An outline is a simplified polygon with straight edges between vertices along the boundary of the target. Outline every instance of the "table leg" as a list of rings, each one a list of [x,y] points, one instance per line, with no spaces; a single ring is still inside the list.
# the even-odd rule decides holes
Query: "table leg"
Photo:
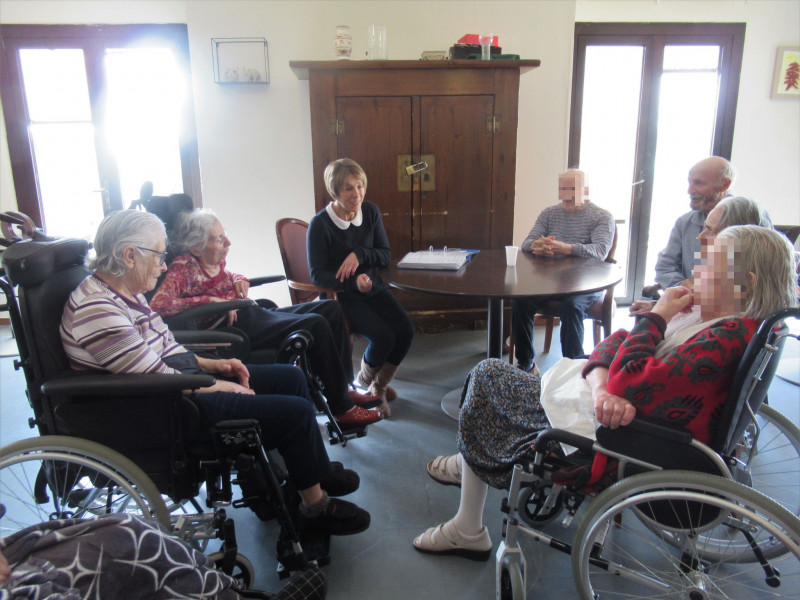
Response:
[[[502,358],[503,334],[503,299],[490,298],[488,302],[487,345],[487,358]],[[449,392],[442,398],[441,405],[443,412],[455,420],[458,420],[460,399],[461,399],[462,388],[458,388]]]
[[[488,303],[487,344],[487,358],[502,358],[503,336],[503,298],[489,298]]]

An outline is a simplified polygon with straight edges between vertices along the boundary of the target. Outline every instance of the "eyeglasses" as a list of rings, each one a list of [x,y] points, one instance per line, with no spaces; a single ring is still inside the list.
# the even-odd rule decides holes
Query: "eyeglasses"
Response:
[[[145,251],[153,253],[159,255],[160,259],[159,262],[159,266],[164,265],[166,261],[167,257],[167,251],[161,252],[154,250],[142,247],[135,247],[141,251]]]

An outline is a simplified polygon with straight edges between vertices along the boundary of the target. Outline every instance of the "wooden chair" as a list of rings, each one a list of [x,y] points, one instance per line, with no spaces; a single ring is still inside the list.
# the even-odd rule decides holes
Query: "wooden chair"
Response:
[[[293,218],[285,218],[276,221],[276,233],[292,304],[298,304],[319,299],[337,299],[336,291],[318,287],[312,283],[309,269],[306,242],[308,223],[302,220]]]
[[[318,287],[311,282],[307,253],[306,238],[308,223],[302,220],[293,218],[286,218],[276,221],[276,232],[291,299],[293,304],[313,301],[319,299],[337,299],[337,294],[335,290]],[[350,322],[346,318],[346,325],[351,353],[357,333],[353,332]]]
[[[586,318],[593,320],[593,342],[596,347],[601,340],[611,334],[612,320],[616,307],[614,299],[614,286],[610,286],[592,305],[587,313]],[[545,353],[549,352],[552,340],[554,326],[559,313],[560,301],[556,300],[549,300],[536,314],[536,321],[545,320],[545,337],[543,351]],[[615,224],[614,236],[611,247],[605,261],[613,264],[617,262],[614,257],[618,240],[618,230]],[[509,353],[509,360],[513,365],[514,357],[514,342],[512,334]],[[603,338],[601,338],[601,327]]]

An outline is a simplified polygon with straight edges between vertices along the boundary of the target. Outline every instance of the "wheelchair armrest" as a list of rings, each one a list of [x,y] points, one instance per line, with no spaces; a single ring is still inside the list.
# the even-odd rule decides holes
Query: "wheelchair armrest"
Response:
[[[652,441],[652,437],[660,438],[682,444],[690,444],[693,438],[692,434],[686,430],[672,428],[640,418],[635,418],[629,425],[612,429],[599,425],[596,431],[597,441],[607,448],[619,451],[625,451],[633,441],[638,439],[643,435],[646,440]]]
[[[574,446],[583,452],[591,452],[595,440],[593,440],[565,430],[553,428],[549,428],[540,432],[534,441],[534,446],[544,452],[547,448],[550,442],[561,442],[570,446]]]
[[[286,279],[284,275],[273,275],[271,276],[263,276],[259,277],[249,278],[250,287],[254,287],[270,283],[278,282],[283,281]]]
[[[177,342],[184,346],[189,345],[205,345],[209,344],[214,345],[225,345],[243,343],[243,338],[237,334],[226,331],[206,330],[178,330],[173,332]]]
[[[620,455],[671,468],[687,468],[687,465],[694,463],[692,467],[702,471],[700,458],[694,458],[697,453],[692,451],[692,434],[685,430],[675,429],[640,418],[636,418],[629,425],[612,429],[600,425],[596,430],[597,443],[605,450]]]
[[[213,302],[189,308],[169,317],[163,317],[164,321],[171,330],[189,330],[196,329],[195,320],[205,317],[224,314],[229,311],[247,308],[256,305],[255,301],[248,298],[219,302]]]
[[[190,308],[168,318],[173,319],[177,318],[194,320],[200,318],[221,313],[250,307],[254,305],[255,301],[246,297],[245,299],[240,299],[221,302],[211,302]]]
[[[96,374],[78,375],[51,380],[44,383],[41,388],[43,393],[50,395],[111,396],[140,396],[148,394],[170,393],[190,389],[195,389],[212,386],[216,381],[214,377],[206,374],[198,375],[174,374],[151,374]]]

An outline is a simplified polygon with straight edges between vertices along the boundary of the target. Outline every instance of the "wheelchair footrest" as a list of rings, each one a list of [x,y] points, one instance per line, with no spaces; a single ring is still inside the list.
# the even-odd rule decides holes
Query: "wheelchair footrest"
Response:
[[[277,571],[281,579],[287,578],[293,572],[305,569],[315,565],[321,567],[330,564],[330,535],[303,537],[299,540],[303,550],[298,552],[294,541],[282,534],[277,542],[276,553],[278,562]]]
[[[367,432],[366,426],[352,426],[340,425],[339,428],[341,435],[334,424],[327,422],[326,427],[331,445],[339,444],[341,443],[344,447],[349,440],[366,436]]]

